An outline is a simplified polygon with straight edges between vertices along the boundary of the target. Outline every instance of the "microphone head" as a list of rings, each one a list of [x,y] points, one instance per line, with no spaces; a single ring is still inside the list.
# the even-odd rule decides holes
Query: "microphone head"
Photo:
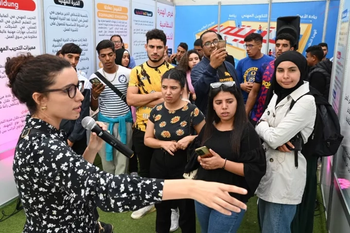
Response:
[[[84,117],[81,123],[83,127],[84,128],[91,131],[94,127],[96,125],[96,121],[91,117],[89,116],[85,116],[87,117]]]

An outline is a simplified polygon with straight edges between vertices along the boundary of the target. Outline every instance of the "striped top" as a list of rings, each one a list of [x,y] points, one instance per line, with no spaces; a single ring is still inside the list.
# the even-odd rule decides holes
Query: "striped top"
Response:
[[[130,110],[129,106],[111,89],[106,85],[105,88],[100,95],[98,99],[100,113],[105,116],[111,118],[115,118],[127,114]],[[97,71],[102,75],[108,80],[122,93],[126,95],[131,70],[121,66],[118,66],[118,69],[116,73],[109,74],[109,73],[103,71],[103,67]],[[95,77],[99,78],[94,74],[90,75],[90,80]],[[102,80],[99,81],[105,84]]]

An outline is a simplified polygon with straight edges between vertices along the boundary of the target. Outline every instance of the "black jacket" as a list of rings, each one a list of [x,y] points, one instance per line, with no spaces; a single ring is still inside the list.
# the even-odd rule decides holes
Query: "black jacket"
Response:
[[[310,68],[310,71],[308,76],[308,80],[310,83],[310,85],[316,89],[328,100],[330,84],[331,75],[332,67],[332,62],[327,59],[322,61],[318,63],[314,66]]]

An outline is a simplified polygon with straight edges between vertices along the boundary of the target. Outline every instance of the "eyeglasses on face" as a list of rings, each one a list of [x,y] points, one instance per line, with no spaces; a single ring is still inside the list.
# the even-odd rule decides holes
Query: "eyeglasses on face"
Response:
[[[219,88],[223,85],[227,87],[231,87],[235,86],[235,81],[228,81],[224,82],[218,82],[212,83],[211,82],[210,87],[214,89]]]
[[[78,91],[83,92],[84,90],[84,81],[79,81],[77,85],[73,84],[68,85],[67,87],[58,89],[49,89],[43,92],[57,92],[59,91],[67,93],[68,97],[72,99],[76,96],[77,90],[80,90]]]
[[[252,44],[245,44],[244,46],[245,48],[249,48],[250,49],[254,47],[254,45]]]
[[[111,41],[115,44],[121,44],[121,41]]]
[[[216,46],[218,43],[218,39],[213,40],[212,42],[208,41],[203,44],[205,47],[209,47],[213,45]]]

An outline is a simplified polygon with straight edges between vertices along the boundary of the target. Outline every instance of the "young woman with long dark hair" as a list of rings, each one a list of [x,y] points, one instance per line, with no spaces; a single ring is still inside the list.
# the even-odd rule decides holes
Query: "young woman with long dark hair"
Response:
[[[208,148],[211,155],[207,157],[198,156],[198,161],[201,163],[197,173],[196,179],[238,185],[244,187],[248,190],[248,195],[244,195],[230,194],[234,197],[246,203],[251,196],[253,196],[261,178],[265,173],[266,166],[265,153],[261,145],[259,137],[246,117],[243,99],[241,92],[237,87],[234,81],[228,82],[218,82],[210,84],[208,108],[206,123],[199,135],[197,141],[200,145]],[[223,232],[236,232],[239,227],[244,215],[243,209],[240,213],[233,213],[229,216],[224,215],[211,208],[195,201],[196,207],[196,211],[201,227],[202,233]]]

